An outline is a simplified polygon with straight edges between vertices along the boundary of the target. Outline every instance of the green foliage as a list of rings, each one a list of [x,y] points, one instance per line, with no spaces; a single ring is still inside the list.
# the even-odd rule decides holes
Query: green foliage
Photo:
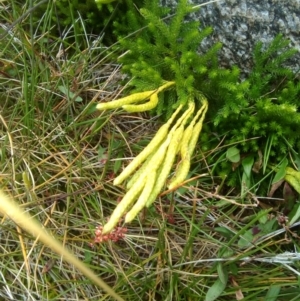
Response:
[[[88,25],[96,26],[99,21],[100,14],[96,4],[95,1],[91,0],[82,1],[74,0],[61,0],[56,2],[56,11],[59,21],[62,26],[69,26],[73,24],[72,19],[78,17],[78,11]]]
[[[221,94],[222,106],[213,119],[215,129],[220,133],[226,131],[229,133],[226,139],[228,143],[238,143],[242,146],[243,152],[265,150],[267,138],[272,136],[272,149],[276,151],[270,155],[276,156],[279,161],[287,150],[286,138],[289,142],[290,146],[297,148],[300,146],[299,142],[300,134],[298,130],[300,122],[300,115],[298,110],[300,91],[300,85],[292,71],[282,65],[286,60],[295,54],[296,49],[288,49],[289,42],[282,37],[282,35],[278,35],[264,52],[262,49],[262,43],[257,44],[253,55],[254,65],[253,69],[249,77],[244,81],[237,80],[234,86],[227,85]],[[263,138],[246,142],[248,139],[257,136]],[[224,83],[220,82],[220,86],[224,86]]]
[[[279,34],[266,49],[262,50],[262,43],[257,43],[253,56],[254,67],[248,78],[243,81],[238,78],[233,79],[234,67],[231,71],[231,80],[224,85],[219,73],[214,80],[214,88],[209,95],[214,97],[210,104],[210,116],[212,124],[209,130],[217,133],[221,136],[225,135],[224,144],[233,144],[239,148],[241,153],[250,156],[254,156],[256,162],[260,162],[259,153],[263,158],[263,163],[257,165],[256,172],[251,174],[251,178],[244,179],[244,173],[242,168],[234,168],[236,173],[232,173],[232,162],[224,161],[216,169],[216,173],[230,175],[226,183],[235,187],[240,186],[241,180],[249,189],[259,182],[273,169],[272,164],[278,164],[289,152],[300,151],[300,134],[299,130],[300,120],[299,106],[300,84],[291,70],[282,64],[295,54],[296,50],[288,48],[289,42]],[[260,184],[260,194],[267,194],[269,187],[268,181],[264,181],[264,185]],[[206,145],[206,148],[212,149],[218,142]],[[214,107],[214,102],[219,105]],[[219,93],[217,100],[216,94]],[[239,161],[236,165],[243,162]]]
[[[123,6],[119,5],[117,11],[114,11],[115,7],[114,3],[105,5],[98,3],[93,0],[80,1],[78,0],[62,0],[53,2],[51,1],[38,7],[33,14],[34,21],[39,23],[46,10],[48,14],[47,17],[49,16],[52,24],[51,29],[51,34],[57,37],[67,28],[68,29],[72,26],[77,27],[75,32],[80,33],[84,36],[84,31],[89,34],[93,33],[97,35],[103,32],[104,28],[107,33],[105,36],[105,40],[112,42],[112,36],[110,33],[112,30],[110,26],[110,20],[113,13],[115,19],[122,15]],[[80,17],[83,22],[75,22]]]
[[[122,70],[131,76],[130,86],[136,92],[154,89],[160,86],[166,81],[175,81],[176,90],[170,91],[162,96],[156,111],[157,114],[163,114],[168,118],[177,107],[181,104],[185,104],[190,95],[195,96],[208,76],[208,71],[211,65],[215,60],[217,51],[222,47],[220,43],[215,45],[206,53],[202,55],[198,55],[198,49],[201,42],[206,37],[213,31],[210,27],[199,31],[200,22],[185,20],[186,15],[195,10],[184,0],[179,1],[177,11],[175,15],[172,19],[166,17],[169,10],[159,6],[159,1],[145,1],[145,6],[140,10],[140,14],[136,14],[136,8],[129,8],[127,12],[127,17],[128,27],[137,35],[133,38],[124,38],[120,24],[116,23],[116,32],[119,36],[120,45],[127,52],[119,59],[123,66]]]

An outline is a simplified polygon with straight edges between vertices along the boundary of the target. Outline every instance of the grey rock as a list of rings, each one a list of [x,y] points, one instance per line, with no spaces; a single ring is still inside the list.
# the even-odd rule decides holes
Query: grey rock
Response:
[[[287,64],[295,72],[299,72],[300,66],[300,0],[222,0],[215,2],[206,4],[198,11],[190,16],[192,19],[201,21],[201,27],[211,26],[214,30],[213,34],[204,41],[201,46],[201,50],[204,51],[211,45],[217,41],[222,42],[223,47],[220,53],[220,62],[225,67],[227,66],[238,65],[244,74],[248,73],[253,63],[252,59],[252,55],[255,44],[260,40],[266,46],[272,41],[277,34],[282,33],[285,38],[290,40],[290,46],[296,48],[299,52]],[[161,0],[162,5],[168,6],[174,9],[179,0]],[[193,5],[205,4],[208,0],[192,0],[189,2]]]

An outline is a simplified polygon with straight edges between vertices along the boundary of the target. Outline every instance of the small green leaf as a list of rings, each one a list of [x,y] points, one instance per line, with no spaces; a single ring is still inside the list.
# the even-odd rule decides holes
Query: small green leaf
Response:
[[[64,95],[68,95],[68,89],[66,87],[62,86],[58,86],[58,88]]]
[[[101,160],[105,158],[106,159],[107,159],[107,155],[106,152],[107,154],[107,149],[100,146],[98,150],[98,158]]]
[[[297,153],[297,156],[294,152],[294,161],[297,166],[298,169],[300,169],[300,157]]]
[[[74,98],[76,96],[74,100],[74,101],[78,102],[82,102],[83,99],[79,96],[77,96],[76,95],[75,93],[72,92],[67,89],[66,87],[62,86],[58,86],[58,89],[65,95],[69,98],[72,99]]]
[[[84,100],[79,96],[75,96],[77,97],[73,100],[76,102],[81,102]]]
[[[294,224],[295,222],[299,220],[300,214],[300,204],[295,204],[291,214],[292,214],[289,224],[290,226]]]
[[[226,246],[224,246],[220,248],[218,252],[218,257],[225,258],[227,258],[233,256],[234,253],[232,249]]]
[[[222,263],[218,263],[217,267],[217,271],[219,276],[220,281],[224,284],[226,285],[228,280],[228,273],[227,269],[223,267]]]
[[[239,270],[238,266],[234,263],[232,263],[228,265],[228,269],[230,272],[232,274],[236,276],[238,275]]]
[[[98,112],[98,110],[96,108],[96,104],[91,104],[93,105],[89,105],[86,109],[85,107],[85,114],[86,116],[96,112]],[[97,119],[98,121],[98,118]]]
[[[252,156],[247,156],[242,160],[242,164],[244,171],[242,177],[242,184],[241,195],[243,198],[247,194],[251,187],[251,176],[252,168],[254,161],[254,157]]]
[[[92,252],[91,252],[87,250],[84,252],[84,257],[83,262],[87,264],[91,263],[92,259],[93,259],[93,255]]]
[[[272,287],[271,285],[264,299],[266,301],[276,301],[280,292],[281,288],[281,286],[279,286],[273,285]]]
[[[274,219],[269,220],[264,224],[260,224],[260,227],[263,234],[267,234],[273,232],[271,231],[276,230],[273,228],[276,228],[278,224],[278,222],[276,218],[272,218]]]
[[[235,147],[231,147],[227,150],[226,154],[226,158],[231,162],[234,163],[238,163],[240,160],[240,153],[239,149],[238,149]]]
[[[259,223],[261,224],[265,224],[268,220],[268,211],[266,210],[262,210],[262,212],[265,211],[266,213],[259,218]]]
[[[205,299],[205,301],[213,301],[217,299],[222,293],[226,287],[226,284],[225,284],[218,278],[215,282],[209,289],[207,292]]]
[[[213,231],[215,231],[227,238],[229,238],[233,237],[233,232],[228,229],[224,227],[217,227],[213,229],[215,230]]]
[[[241,248],[245,248],[249,246],[253,240],[253,238],[254,238],[252,229],[250,229],[246,231],[240,238],[238,242],[238,247]]]
[[[286,174],[286,168],[288,164],[288,161],[286,157],[281,163],[277,172],[275,175],[274,180],[273,178],[272,184],[273,184],[280,181],[280,180],[284,179],[284,178]]]
[[[247,195],[251,187],[251,180],[247,175],[245,172],[243,172],[242,179],[241,196],[243,198]]]
[[[122,161],[120,160],[116,160],[114,163],[114,168],[113,166],[114,174],[118,173],[118,171],[119,171],[122,164]]]
[[[252,156],[248,156],[246,157],[242,160],[242,164],[244,171],[244,172],[249,179],[250,179],[251,175],[251,172],[254,161],[254,157]]]

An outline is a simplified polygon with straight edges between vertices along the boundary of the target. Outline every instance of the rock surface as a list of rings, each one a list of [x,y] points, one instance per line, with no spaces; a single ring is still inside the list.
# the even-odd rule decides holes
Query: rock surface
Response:
[[[204,5],[199,10],[190,17],[200,21],[203,27],[211,26],[214,30],[213,34],[202,43],[201,47],[204,51],[214,42],[219,41],[223,43],[223,47],[220,56],[220,60],[224,66],[231,66],[235,64],[239,66],[243,73],[247,73],[251,69],[253,48],[258,41],[262,41],[267,46],[278,33],[282,33],[284,37],[290,40],[290,45],[299,51],[294,58],[289,61],[288,65],[292,68],[294,72],[299,72],[300,66],[300,0],[222,0]],[[179,0],[160,0],[163,5],[175,8]],[[205,4],[208,0],[192,0],[189,2],[193,5]]]

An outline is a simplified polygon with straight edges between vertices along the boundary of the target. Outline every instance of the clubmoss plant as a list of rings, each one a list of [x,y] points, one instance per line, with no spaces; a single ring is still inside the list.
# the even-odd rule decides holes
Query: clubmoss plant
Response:
[[[208,107],[208,103],[204,95],[198,90],[197,83],[206,77],[208,68],[221,45],[217,44],[203,57],[197,54],[198,47],[202,40],[211,32],[211,27],[199,32],[199,22],[185,22],[185,16],[195,10],[185,1],[179,1],[177,15],[168,23],[162,21],[161,16],[168,11],[160,7],[158,1],[145,1],[145,7],[140,10],[142,17],[135,15],[132,10],[128,10],[128,22],[131,28],[141,28],[143,23],[147,25],[147,30],[140,32],[136,41],[119,36],[121,47],[128,50],[119,61],[123,63],[123,71],[130,74],[132,78],[130,85],[134,87],[131,96],[105,104],[100,104],[96,107],[100,110],[119,107],[132,112],[148,110],[152,109],[158,114],[163,114],[168,121],[159,131],[144,151],[115,179],[114,184],[119,185],[139,168],[137,175],[133,175],[134,182],[119,204],[103,229],[103,233],[111,232],[120,219],[132,205],[131,209],[126,215],[125,222],[131,221],[145,205],[150,206],[161,191],[165,184],[170,173],[177,154],[180,156],[181,161],[170,184],[170,188],[174,189],[185,179],[188,173],[191,159],[196,143],[201,131],[204,118]],[[137,200],[136,205],[132,204]],[[149,97],[151,101],[146,101]]]
[[[115,185],[119,185],[138,168],[137,176],[133,175],[129,190],[114,212],[110,220],[104,227],[103,232],[110,232],[124,213],[132,206],[124,221],[130,222],[145,205],[149,206],[159,194],[168,180],[176,155],[180,157],[178,166],[173,177],[168,185],[169,189],[176,189],[186,178],[190,169],[191,159],[207,112],[215,130],[221,137],[227,133],[226,142],[240,145],[243,152],[258,152],[264,145],[265,138],[272,138],[272,152],[282,154],[286,149],[286,143],[282,138],[291,139],[291,146],[297,146],[299,134],[296,130],[299,126],[300,115],[297,107],[300,85],[294,81],[292,72],[281,64],[295,53],[295,49],[287,49],[288,42],[278,35],[266,50],[262,51],[262,43],[257,44],[254,55],[254,68],[248,79],[242,81],[238,67],[234,66],[230,69],[219,68],[217,54],[222,45],[218,42],[203,54],[200,48],[201,42],[212,32],[212,28],[200,28],[199,21],[186,21],[186,16],[196,10],[185,0],[180,0],[175,15],[171,19],[167,17],[168,9],[160,6],[158,1],[145,1],[144,7],[137,11],[131,1],[127,1],[128,7],[126,18],[128,26],[135,34],[134,38],[127,36],[119,23],[114,23],[120,46],[124,52],[119,60],[122,65],[122,71],[130,76],[129,88],[131,96],[105,104],[98,104],[99,110],[120,107],[132,112],[151,110],[151,114],[158,114],[168,121],[165,126],[173,122],[173,118],[179,118],[172,128],[159,139],[155,137],[142,160],[135,159],[115,181]],[[248,140],[254,135],[259,137],[255,140]],[[205,137],[209,135],[208,129],[203,129],[207,131]],[[177,148],[174,141],[176,135]],[[152,176],[156,179],[153,184]],[[138,204],[133,206],[136,199]],[[151,156],[148,161],[146,156]]]

